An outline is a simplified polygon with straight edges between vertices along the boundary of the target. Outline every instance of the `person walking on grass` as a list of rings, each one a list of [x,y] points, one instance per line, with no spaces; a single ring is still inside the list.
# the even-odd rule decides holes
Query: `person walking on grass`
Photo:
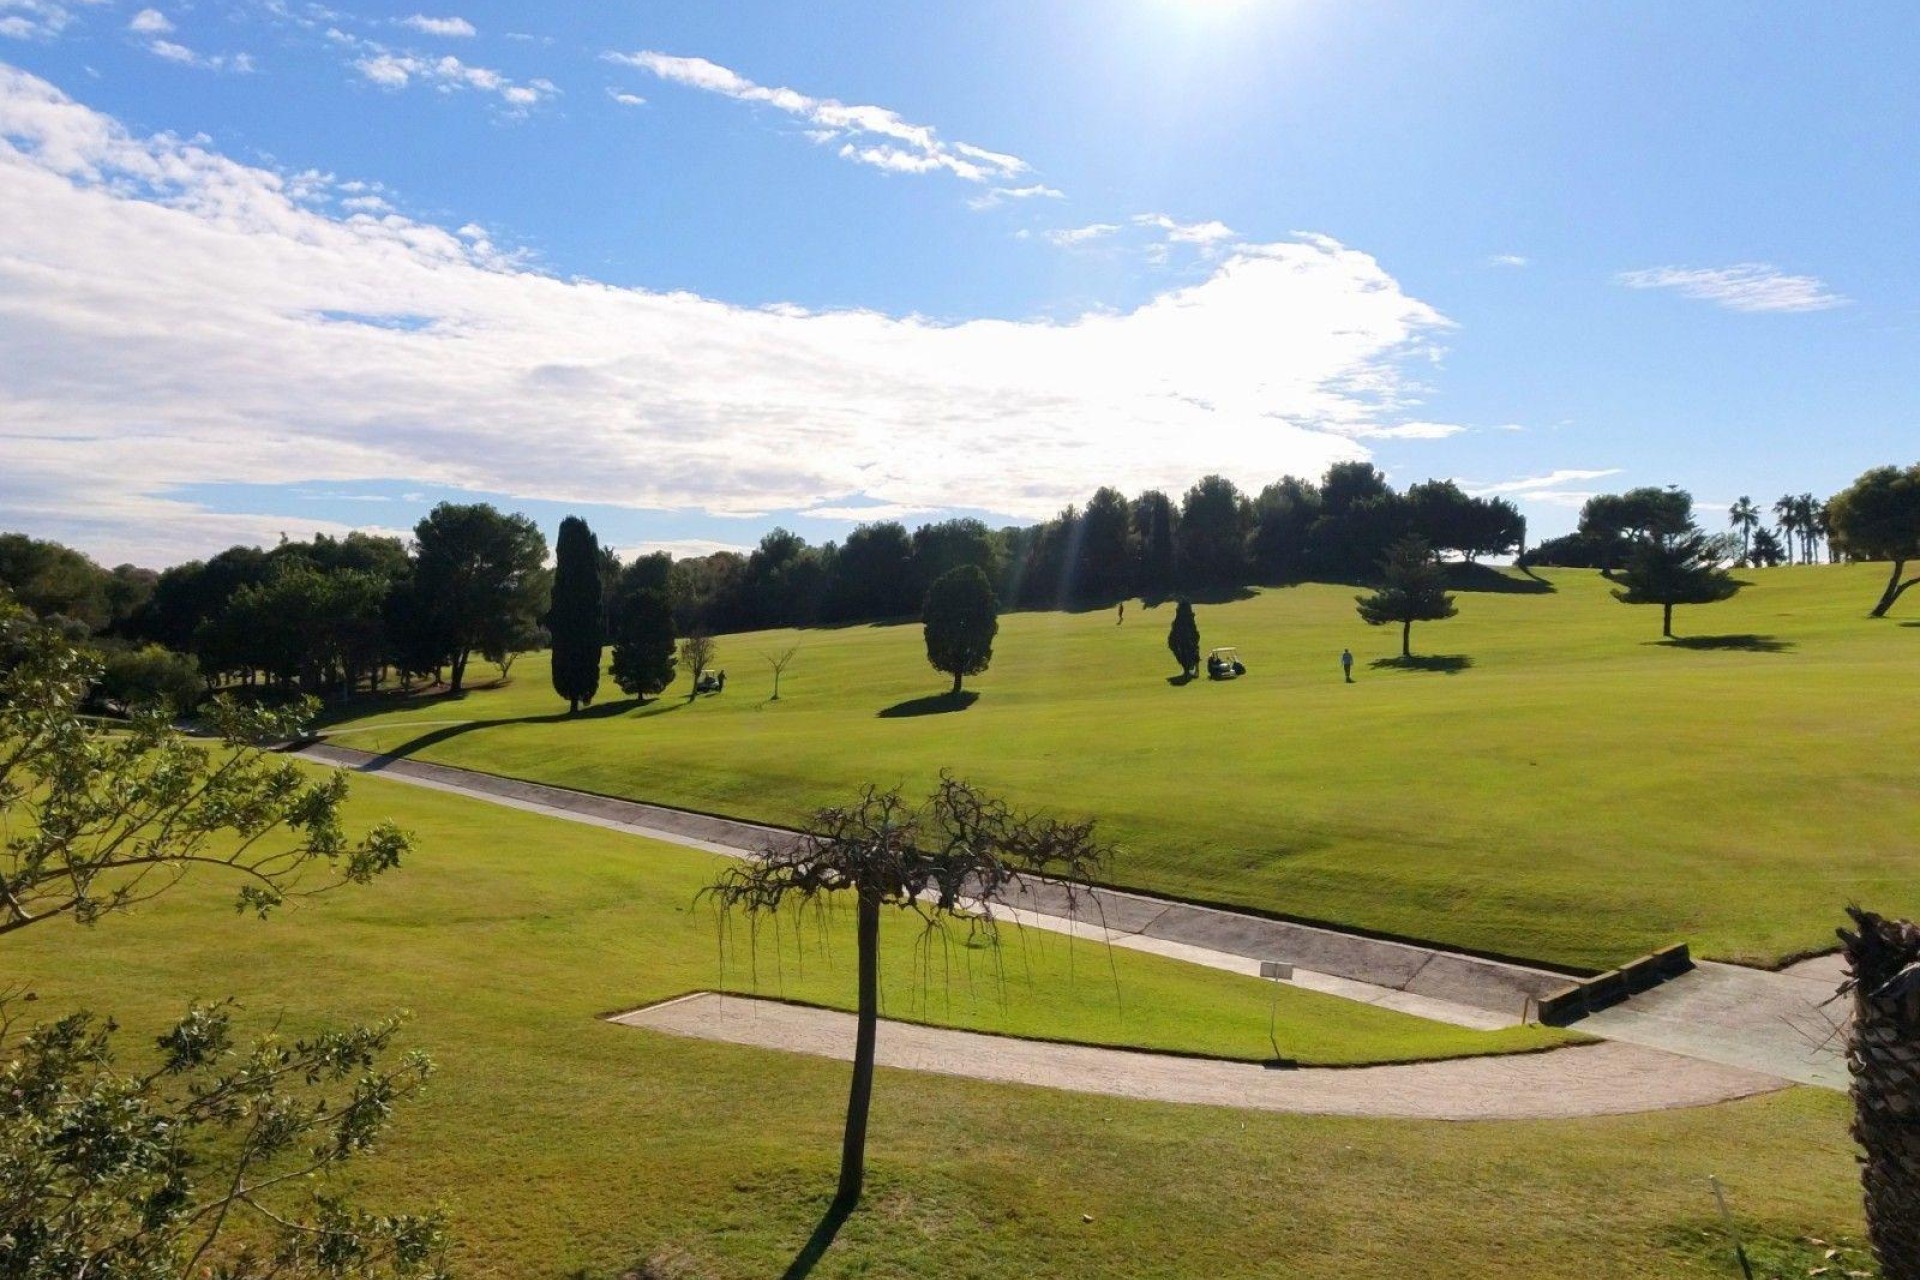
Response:
[[[1340,660],[1345,683],[1353,683],[1352,669],[1353,663],[1353,656],[1349,648],[1343,648]]]

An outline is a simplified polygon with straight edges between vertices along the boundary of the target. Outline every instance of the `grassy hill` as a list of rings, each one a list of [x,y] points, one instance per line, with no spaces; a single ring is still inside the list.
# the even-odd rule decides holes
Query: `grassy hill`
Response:
[[[449,1205],[465,1278],[606,1280],[625,1275],[713,1280],[777,1275],[821,1213],[832,1188],[848,1069],[841,1063],[681,1039],[604,1023],[598,1015],[702,986],[756,984],[745,940],[729,955],[692,895],[722,864],[708,855],[368,778],[355,780],[354,818],[396,817],[420,836],[419,853],[376,885],[297,905],[263,923],[231,911],[231,887],[197,874],[164,901],[86,929],[61,920],[7,940],[3,981],[38,989],[37,1018],[83,1002],[121,1019],[130,1057],[190,999],[239,995],[246,1027],[298,1035],[318,1023],[413,1010],[408,1043],[431,1048],[442,1070],[356,1179],[376,1206]],[[815,1276],[1249,1277],[1351,1275],[1528,1277],[1726,1276],[1730,1267],[1703,1176],[1725,1177],[1750,1246],[1797,1276],[1819,1260],[1807,1238],[1859,1232],[1858,1195],[1840,1096],[1804,1089],[1693,1111],[1571,1122],[1448,1124],[1297,1117],[1153,1104],[883,1070],[875,1097],[868,1199]],[[1264,1054],[1270,984],[1040,935],[1009,943],[1002,977],[980,956],[955,955],[951,984],[936,953],[930,980],[906,917],[887,921],[884,975],[889,1012],[996,1029],[1254,1055]],[[1280,1033],[1286,1049],[1320,1061],[1518,1046],[1529,1033],[1480,1036],[1281,988]],[[844,916],[818,945],[766,947],[759,956],[758,989],[839,1004],[852,989]]]
[[[1677,644],[1659,644],[1659,610],[1621,606],[1594,572],[1486,573],[1459,595],[1459,618],[1414,627],[1417,668],[1372,665],[1397,653],[1397,628],[1369,629],[1354,616],[1352,587],[1310,584],[1198,609],[1203,645],[1236,644],[1251,673],[1236,683],[1176,685],[1164,640],[1172,609],[1131,606],[1121,627],[1112,611],[1008,614],[973,705],[950,711],[912,623],[723,637],[726,694],[688,702],[684,682],[661,701],[637,708],[610,686],[592,711],[569,721],[536,654],[514,666],[512,682],[460,698],[357,706],[339,723],[341,743],[745,817],[788,822],[868,781],[923,788],[945,767],[1025,803],[1096,817],[1125,852],[1112,877],[1124,885],[1571,966],[1599,968],[1681,939],[1704,955],[1762,964],[1830,945],[1840,906],[1853,899],[1887,912],[1920,912],[1920,796],[1907,745],[1920,739],[1913,622],[1866,618],[1885,572],[1875,565],[1757,570],[1734,601],[1676,612]],[[801,645],[774,704],[761,653]],[[1341,684],[1336,656],[1345,645],[1356,653],[1356,684]]]

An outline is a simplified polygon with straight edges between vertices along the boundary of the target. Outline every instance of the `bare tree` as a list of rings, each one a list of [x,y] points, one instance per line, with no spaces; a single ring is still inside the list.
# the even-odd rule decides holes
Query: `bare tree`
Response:
[[[797,836],[767,847],[758,859],[734,866],[705,892],[726,913],[767,914],[791,901],[819,905],[842,891],[855,896],[858,963],[857,1033],[838,1190],[816,1241],[821,1249],[859,1201],[864,1179],[864,1158],[877,1032],[879,928],[883,906],[916,912],[930,932],[955,917],[997,945],[996,906],[1004,907],[1029,878],[1045,877],[1065,884],[1070,897],[1107,862],[1108,851],[1093,839],[1093,821],[1069,822],[1019,812],[945,773],[936,791],[923,805],[910,805],[897,790],[881,791],[869,784],[852,805],[818,810]]]
[[[717,656],[717,645],[713,637],[704,631],[695,631],[682,638],[680,645],[680,663],[691,671],[693,693],[698,694],[701,677]]]
[[[787,667],[799,651],[799,646],[792,646],[777,654],[762,654],[763,658],[772,669],[774,680],[773,692],[770,700],[775,701],[779,700],[779,686],[781,677]]]

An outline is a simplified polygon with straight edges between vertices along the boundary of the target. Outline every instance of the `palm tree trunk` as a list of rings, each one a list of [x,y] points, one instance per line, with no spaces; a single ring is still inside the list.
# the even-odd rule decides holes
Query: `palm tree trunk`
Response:
[[[1920,927],[1848,907],[1859,934],[1842,931],[1853,1007],[1847,1054],[1855,1113],[1852,1134],[1862,1149],[1860,1164],[1869,1239],[1884,1280],[1920,1280],[1920,967]]]
[[[839,1185],[832,1207],[840,1213],[850,1212],[861,1196],[864,1179],[864,1153],[874,1072],[878,1009],[877,956],[879,941],[880,900],[877,892],[862,890],[857,905],[858,1001],[856,1044],[844,1135]]]

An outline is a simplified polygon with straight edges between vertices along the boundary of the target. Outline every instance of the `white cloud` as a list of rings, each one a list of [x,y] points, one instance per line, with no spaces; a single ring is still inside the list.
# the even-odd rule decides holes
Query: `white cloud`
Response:
[[[910,123],[893,111],[876,106],[846,104],[830,98],[817,98],[790,88],[763,86],[709,60],[644,50],[631,53],[607,52],[605,60],[643,70],[670,82],[743,101],[767,105],[816,126],[806,135],[816,143],[840,142],[840,157],[892,172],[907,173],[949,172],[967,181],[980,183],[1001,182],[1027,172],[1031,166],[1019,158],[962,142],[943,142],[931,126]]]
[[[1421,421],[1414,421],[1388,426],[1364,426],[1349,433],[1359,438],[1395,440],[1436,440],[1449,438],[1466,432],[1470,429],[1464,425]]]
[[[646,99],[638,95],[613,89],[609,87],[607,91],[609,97],[615,102],[621,105],[635,107],[645,105]]]
[[[536,79],[520,85],[495,70],[465,63],[453,56],[423,57],[408,53],[397,53],[369,43],[364,43],[365,53],[352,64],[368,81],[390,90],[405,89],[416,82],[432,85],[441,92],[471,90],[498,95],[517,114],[545,99],[558,95],[559,89],[550,80]]]
[[[458,16],[439,18],[418,14],[399,20],[399,24],[424,34],[446,38],[471,38],[477,35],[477,30],[471,22]]]
[[[1118,224],[1104,223],[1095,223],[1078,227],[1048,230],[1042,234],[1052,244],[1062,247],[1075,247],[1110,236],[1121,229]]]
[[[1722,268],[1685,268],[1669,266],[1623,272],[1615,278],[1626,287],[1638,289],[1671,288],[1690,298],[1713,302],[1729,310],[1748,313],[1820,311],[1844,305],[1849,300],[1831,291],[1825,283],[1813,276],[1785,274],[1767,263],[1745,263]]]
[[[1568,484],[1599,479],[1620,474],[1620,468],[1603,469],[1560,469],[1541,476],[1528,477],[1491,484],[1470,484],[1463,487],[1476,496],[1523,494],[1530,500],[1550,500],[1555,491]],[[1582,501],[1593,495],[1587,492],[1576,495]]]
[[[1530,265],[1530,261],[1526,256],[1510,253],[1499,253],[1488,256],[1487,265],[1495,267],[1520,268]]]
[[[967,205],[976,210],[987,210],[1008,202],[1038,198],[1057,199],[1065,198],[1063,191],[1037,183],[1019,187],[996,187],[981,195],[968,198]]]
[[[174,24],[157,9],[147,8],[138,12],[128,23],[128,29],[136,33],[157,35],[169,33],[174,30]]]
[[[223,546],[244,518],[197,514],[172,493],[187,484],[349,484],[384,479],[572,502],[729,513],[835,507],[857,492],[876,504],[925,509],[988,505],[1020,518],[1043,518],[1101,485],[1176,488],[1214,470],[1249,488],[1366,454],[1352,436],[1408,419],[1401,363],[1422,356],[1448,323],[1364,253],[1320,236],[1235,247],[1201,278],[1124,312],[1093,312],[1068,320],[934,322],[870,312],[738,307],[697,296],[551,278],[496,252],[476,225],[457,233],[395,214],[335,216],[295,194],[333,188],[324,175],[281,176],[171,136],[137,137],[33,75],[0,70],[0,351],[0,506],[14,523],[123,559],[154,560]]]
[[[1153,228],[1164,231],[1169,242],[1192,244],[1207,249],[1235,238],[1236,232],[1218,220],[1195,223],[1181,223],[1164,214],[1148,213],[1134,216],[1131,221],[1138,226]]]
[[[24,40],[44,40],[56,38],[76,19],[76,9],[101,4],[105,0],[0,0],[0,37]]]
[[[162,39],[153,39],[146,45],[149,51],[160,58],[179,64],[212,71],[229,71],[241,74],[250,74],[256,69],[252,56],[248,53],[211,55],[203,55],[178,43]]]

